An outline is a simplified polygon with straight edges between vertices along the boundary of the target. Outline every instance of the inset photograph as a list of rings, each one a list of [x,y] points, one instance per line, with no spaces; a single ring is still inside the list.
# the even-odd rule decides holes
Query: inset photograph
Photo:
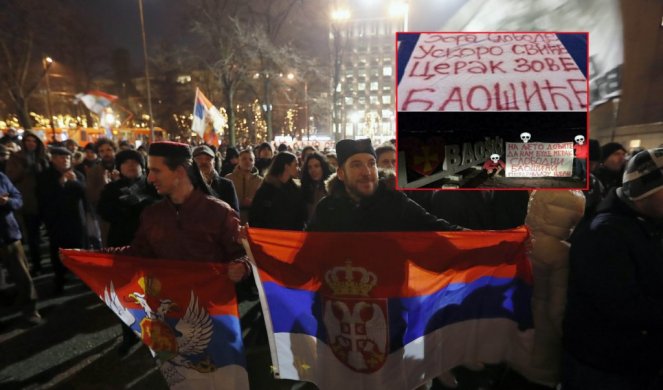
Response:
[[[398,189],[423,188],[427,189],[512,188],[564,188],[587,189],[587,170],[588,144],[586,114],[582,112],[504,112],[468,113],[462,112],[442,113],[403,112],[398,115],[398,134],[397,138],[398,160]]]
[[[398,73],[397,112],[542,112],[587,111],[589,99],[587,77],[588,33],[517,32],[473,33],[440,33],[398,33]]]

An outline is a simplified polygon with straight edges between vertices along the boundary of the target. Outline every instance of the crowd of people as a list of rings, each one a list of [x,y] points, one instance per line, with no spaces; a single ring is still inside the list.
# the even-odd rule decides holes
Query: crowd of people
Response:
[[[58,248],[96,249],[145,257],[227,262],[230,279],[237,283],[240,300],[255,293],[249,277],[251,270],[240,242],[244,225],[261,228],[318,231],[404,231],[486,229],[506,229],[528,224],[533,234],[534,308],[535,327],[542,329],[537,342],[541,370],[522,368],[526,378],[539,385],[553,387],[561,381],[565,389],[658,389],[661,384],[663,336],[663,227],[663,148],[628,153],[621,144],[590,141],[590,189],[583,194],[577,191],[396,191],[394,176],[396,150],[391,142],[374,148],[370,140],[339,140],[334,151],[320,151],[311,145],[299,150],[265,143],[240,150],[231,146],[221,151],[212,146],[162,142],[138,149],[103,138],[81,149],[73,142],[46,146],[38,136],[26,130],[21,139],[5,136],[0,142],[0,209],[3,213],[0,255],[18,290],[17,302],[26,321],[35,325],[41,321],[36,305],[37,297],[31,276],[42,272],[41,255],[42,223],[48,236],[55,294],[61,294],[70,277],[58,258]],[[138,340],[126,326],[119,353],[125,353]],[[458,386],[452,373],[439,378],[446,387]],[[261,327],[259,312],[247,326]]]

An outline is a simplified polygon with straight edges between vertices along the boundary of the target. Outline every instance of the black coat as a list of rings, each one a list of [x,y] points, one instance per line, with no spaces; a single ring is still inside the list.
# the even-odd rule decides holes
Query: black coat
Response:
[[[69,248],[87,248],[88,240],[86,217],[88,206],[85,196],[85,177],[79,172],[74,170],[77,180],[67,181],[64,185],[60,185],[59,180],[62,175],[51,166],[37,177],[37,197],[40,215],[46,226],[51,240],[55,241],[57,246]]]
[[[642,217],[617,196],[614,189],[598,208],[597,213],[591,221],[574,234],[570,251],[570,263],[567,305],[563,329],[563,344],[566,351],[585,364],[604,371],[624,374],[657,373],[663,366],[663,282],[663,250],[661,241],[663,229],[660,225]]]
[[[300,188],[291,180],[284,184],[276,180],[269,176],[267,176],[255,194],[249,214],[249,226],[254,227],[267,228],[285,230],[303,230],[307,217],[306,206]]]
[[[239,213],[239,203],[234,185],[232,181],[221,176],[214,171],[214,175],[209,187],[212,190],[210,195],[222,200],[230,205],[231,208]]]
[[[523,225],[527,212],[529,197],[528,191],[451,191],[441,190],[433,193],[431,200],[431,213],[450,222],[470,229],[491,230],[511,229]]]
[[[308,231],[336,231],[340,232],[381,231],[440,231],[457,230],[461,228],[431,214],[401,192],[389,189],[385,183],[380,182],[374,195],[356,204],[347,196],[342,182],[333,179],[330,190],[330,195],[322,199],[318,204],[314,214],[307,228]]]
[[[140,220],[140,215],[144,208],[155,202],[159,197],[154,187],[148,184],[145,177],[131,181],[125,178],[109,183],[104,187],[101,193],[97,208],[98,215],[104,220],[110,224],[107,241],[107,245],[112,247],[129,245],[133,239],[138,228]]]

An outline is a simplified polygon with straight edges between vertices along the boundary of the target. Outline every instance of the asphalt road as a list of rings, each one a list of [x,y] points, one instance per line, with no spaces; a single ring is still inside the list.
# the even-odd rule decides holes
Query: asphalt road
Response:
[[[53,295],[53,282],[49,263],[42,261],[45,274],[34,278],[39,297],[38,309],[44,319],[40,325],[30,327],[22,322],[18,311],[11,307],[12,296],[10,288],[0,289],[0,381],[0,389],[139,389],[149,388],[153,390],[168,389],[147,348],[139,344],[135,345],[125,357],[121,358],[116,351],[122,338],[119,321],[98,297],[77,279],[71,278],[62,295],[58,296]]]

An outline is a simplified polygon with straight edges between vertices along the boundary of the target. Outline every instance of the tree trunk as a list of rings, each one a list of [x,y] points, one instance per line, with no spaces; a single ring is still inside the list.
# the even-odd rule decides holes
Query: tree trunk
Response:
[[[10,91],[10,97],[14,104],[16,112],[20,125],[26,130],[32,130],[32,121],[29,115],[29,108],[27,103],[27,99],[23,97],[20,91]]]
[[[226,109],[228,117],[228,133],[229,145],[234,147],[236,143],[235,136],[235,121],[236,119],[234,105],[234,89],[231,87],[227,87],[225,92],[226,100]]]

